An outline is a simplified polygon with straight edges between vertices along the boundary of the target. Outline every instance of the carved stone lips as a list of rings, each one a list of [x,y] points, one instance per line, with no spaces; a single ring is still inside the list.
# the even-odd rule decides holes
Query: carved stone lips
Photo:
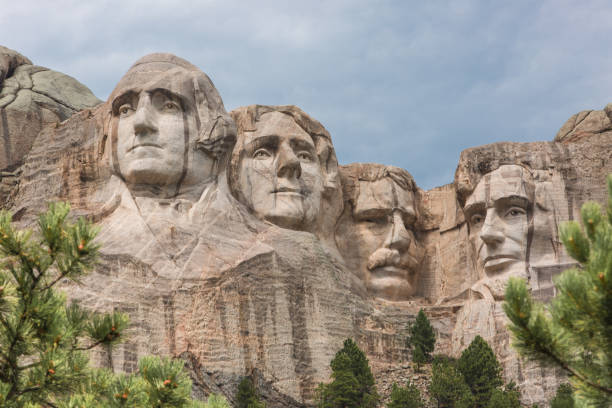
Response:
[[[297,195],[301,196],[304,195],[303,190],[300,188],[286,187],[279,187],[273,191],[274,194],[293,195]]]
[[[491,270],[499,268],[509,263],[519,260],[515,257],[510,255],[501,255],[497,255],[487,256],[484,260],[484,265],[485,269],[491,269]]]
[[[161,148],[161,146],[153,143],[139,143],[141,144],[134,145],[128,149],[128,152],[140,147],[150,147]]]
[[[401,278],[406,278],[408,271],[405,269],[395,266],[389,265],[378,267],[371,271],[374,276],[382,278],[383,277],[389,277],[393,276]]]

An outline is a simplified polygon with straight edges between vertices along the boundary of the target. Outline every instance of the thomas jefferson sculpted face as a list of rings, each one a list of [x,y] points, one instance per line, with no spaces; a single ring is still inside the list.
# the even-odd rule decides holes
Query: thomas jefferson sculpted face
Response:
[[[241,145],[242,152],[238,168],[238,185],[241,197],[257,216],[285,228],[305,230],[315,221],[320,209],[323,186],[323,176],[314,141],[310,135],[288,114],[274,111],[262,114],[253,132],[245,132]]]

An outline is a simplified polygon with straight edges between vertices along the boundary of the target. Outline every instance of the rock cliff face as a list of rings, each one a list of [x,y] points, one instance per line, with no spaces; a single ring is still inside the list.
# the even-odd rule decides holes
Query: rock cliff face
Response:
[[[575,218],[585,200],[605,201],[605,174],[612,172],[611,150],[612,132],[606,110],[578,114],[565,124],[553,142],[496,143],[463,151],[453,183],[427,191],[421,190],[406,170],[378,164],[338,165],[331,136],[322,125],[295,106],[249,106],[227,113],[211,80],[195,66],[170,54],[153,54],[136,61],[104,104],[99,104],[86,88],[60,83],[55,91],[64,96],[50,125],[40,120],[24,146],[18,141],[31,121],[14,116],[3,137],[3,174],[14,175],[0,194],[1,207],[14,211],[15,220],[27,226],[50,200],[69,200],[76,215],[85,215],[100,225],[101,260],[98,268],[79,286],[64,284],[69,297],[94,310],[122,310],[130,314],[129,340],[111,352],[97,350],[94,361],[121,371],[134,372],[138,358],[146,354],[172,355],[187,360],[198,396],[220,391],[231,399],[242,376],[252,374],[270,407],[311,405],[316,384],[329,379],[329,362],[346,337],[354,337],[369,358],[375,374],[385,375],[406,365],[411,360],[405,346],[406,326],[422,307],[438,333],[436,352],[457,356],[478,333],[492,345],[504,367],[504,376],[519,383],[525,403],[541,403],[551,397],[564,375],[518,359],[511,349],[501,306],[504,284],[509,276],[525,276],[536,296],[545,301],[555,295],[551,278],[570,262],[557,238],[558,223]],[[25,58],[15,54],[3,63],[1,96],[17,94],[10,79],[28,71],[33,101],[38,75]],[[19,106],[24,115],[43,115],[39,104]]]

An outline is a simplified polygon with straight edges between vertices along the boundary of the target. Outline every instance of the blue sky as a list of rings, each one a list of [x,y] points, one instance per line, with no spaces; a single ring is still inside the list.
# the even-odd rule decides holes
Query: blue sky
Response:
[[[412,173],[418,185],[426,189],[451,182],[461,149],[499,141],[550,141],[570,115],[586,109],[601,109],[612,100],[612,3],[608,1],[524,0],[502,1],[327,0],[310,2],[185,0],[177,1],[84,1],[80,0],[34,1],[3,1],[0,14],[0,43],[29,57],[33,62],[71,75],[92,89],[99,98],[105,99],[133,61],[150,52],[171,52],[196,64],[212,78],[229,110],[247,104],[295,104],[323,123],[332,135],[340,163],[376,162],[403,167]]]

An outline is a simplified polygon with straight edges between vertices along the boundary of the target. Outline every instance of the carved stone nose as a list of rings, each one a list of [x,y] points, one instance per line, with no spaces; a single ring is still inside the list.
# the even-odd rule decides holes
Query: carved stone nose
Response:
[[[157,130],[155,118],[155,113],[152,108],[151,104],[150,99],[147,95],[143,95],[140,100],[133,118],[134,133],[138,136],[143,136]]]
[[[286,146],[285,144],[280,144],[279,149],[277,163],[277,174],[279,177],[292,178],[301,178],[301,166],[300,162],[298,158],[295,154],[290,146]]]
[[[406,228],[400,211],[394,210],[391,219],[391,229],[388,234],[385,241],[385,247],[392,249],[402,250],[406,249],[410,245],[411,239],[410,234]]]
[[[503,242],[505,238],[503,231],[503,226],[499,224],[500,221],[494,212],[494,209],[490,209],[487,213],[486,217],[483,223],[483,226],[479,235],[483,242],[489,246],[494,246],[499,244]]]

